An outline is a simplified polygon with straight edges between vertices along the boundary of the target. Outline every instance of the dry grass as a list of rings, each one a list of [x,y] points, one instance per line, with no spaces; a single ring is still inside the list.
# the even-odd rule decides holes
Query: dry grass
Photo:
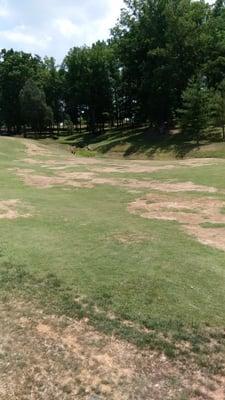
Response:
[[[12,200],[8,200],[0,201],[0,219],[12,219],[23,218],[27,218],[31,216],[31,208],[26,205],[22,203],[17,199],[10,199]]]
[[[151,219],[159,219],[179,222],[183,227],[185,231],[194,236],[202,243],[212,246],[219,249],[225,250],[225,229],[222,224],[222,228],[214,228],[213,224],[221,224],[225,223],[225,215],[221,213],[221,211],[225,205],[225,204],[222,200],[203,197],[199,198],[169,197],[163,194],[152,194],[152,193],[133,202],[128,206],[128,210],[132,213],[137,213],[143,217]],[[213,225],[206,229],[201,225],[207,222]]]
[[[167,192],[183,192],[192,191],[201,192],[216,193],[217,189],[213,187],[208,187],[204,185],[197,185],[191,182],[180,182],[168,181],[164,182],[153,180],[145,180],[121,178],[101,177],[92,172],[58,172],[58,174],[53,176],[41,175],[35,175],[33,169],[23,169],[17,168],[14,170],[18,176],[21,177],[28,186],[33,186],[41,188],[48,188],[56,186],[69,186],[82,188],[93,188],[98,185],[106,185],[122,187],[130,189],[149,189]]]
[[[93,399],[122,400],[134,399],[145,400],[181,399],[184,394],[191,396],[186,398],[220,400],[224,399],[224,381],[219,377],[211,377],[204,375],[192,365],[185,369],[178,363],[170,361],[166,357],[155,352],[143,351],[128,343],[99,333],[89,326],[87,320],[76,321],[65,317],[57,317],[53,315],[47,315],[30,304],[9,301],[0,305],[0,338],[1,342],[0,355],[0,370],[1,374],[0,391],[0,400],[17,400],[84,399],[89,400]]]

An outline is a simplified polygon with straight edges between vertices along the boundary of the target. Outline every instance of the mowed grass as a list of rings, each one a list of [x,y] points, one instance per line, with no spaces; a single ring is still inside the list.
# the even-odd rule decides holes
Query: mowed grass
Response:
[[[50,312],[66,313],[76,317],[88,316],[92,324],[105,331],[113,332],[138,344],[162,349],[171,355],[175,353],[177,341],[191,341],[194,349],[199,353],[201,345],[210,340],[208,330],[212,331],[212,336],[217,335],[220,345],[223,338],[223,330],[225,323],[225,252],[203,245],[194,238],[184,233],[177,222],[145,219],[129,213],[127,207],[129,203],[142,195],[117,186],[100,185],[90,189],[80,189],[61,187],[42,189],[25,185],[11,169],[16,167],[37,169],[39,174],[40,166],[26,165],[23,159],[27,157],[24,144],[18,139],[0,139],[0,200],[18,199],[23,203],[32,206],[32,215],[28,218],[20,218],[12,220],[0,219],[0,284],[2,295],[26,296],[39,302]],[[183,181],[190,180],[194,182],[225,189],[225,182],[223,178],[224,162],[217,165],[191,168],[186,167],[149,174],[139,174],[140,179],[177,179]],[[66,156],[65,150],[56,149],[54,158]]]

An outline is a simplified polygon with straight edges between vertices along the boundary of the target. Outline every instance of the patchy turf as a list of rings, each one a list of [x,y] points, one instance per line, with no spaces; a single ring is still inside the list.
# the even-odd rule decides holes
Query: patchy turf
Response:
[[[100,333],[89,326],[86,320],[79,321],[63,316],[47,315],[29,303],[11,301],[0,304],[0,327],[1,353],[0,370],[1,374],[0,391],[1,400],[12,399],[74,399],[103,399],[116,400],[141,399],[156,400],[165,398],[169,400],[192,398],[193,399],[223,399],[223,378],[204,375],[191,364],[188,370],[184,369],[181,363],[171,361],[164,356],[157,353],[139,349],[128,343]]]
[[[134,202],[130,204],[128,208],[131,213],[137,213],[143,217],[151,219],[155,219],[172,221],[176,221],[183,225],[185,231],[193,235],[202,243],[225,251],[225,215],[222,215],[221,211],[225,205],[224,201],[207,197],[191,198],[168,196],[160,194],[153,194],[151,193],[142,198],[138,199]],[[220,231],[219,231],[214,228],[220,228]],[[191,186],[193,191],[195,186]],[[186,186],[184,182],[184,191]],[[204,229],[206,226],[208,229]]]
[[[225,171],[225,161],[220,159],[203,159],[172,161],[121,160],[98,158],[85,158],[72,156],[62,147],[27,140],[0,138],[0,177],[1,183],[0,210],[0,304],[2,319],[0,335],[6,349],[0,361],[0,368],[9,368],[0,386],[0,399],[28,399],[32,389],[34,399],[69,398],[96,399],[205,399],[223,399],[225,364],[225,314],[224,223],[225,181],[221,179]],[[13,370],[13,359],[16,353],[22,366],[17,379]],[[34,367],[38,359],[44,361],[38,372]],[[92,335],[97,341],[97,349],[92,347]],[[12,211],[15,218],[6,218]],[[27,312],[31,316],[21,320]]]

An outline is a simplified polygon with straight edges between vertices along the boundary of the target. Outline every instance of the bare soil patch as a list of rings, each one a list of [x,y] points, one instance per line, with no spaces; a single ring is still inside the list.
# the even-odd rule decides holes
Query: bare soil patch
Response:
[[[225,228],[214,228],[213,226],[206,229],[200,225],[206,223],[219,224],[225,223],[225,215],[221,213],[221,210],[225,204],[222,200],[204,197],[198,198],[192,198],[168,197],[167,195],[151,193],[135,201],[128,206],[128,210],[132,213],[138,214],[145,218],[166,220],[172,221],[176,221],[183,225],[184,230],[198,239],[201,243],[213,246],[219,249],[225,250]]]
[[[0,201],[0,219],[12,219],[23,218],[27,218],[31,216],[30,209],[31,208],[26,205],[25,205],[17,199],[11,199],[13,200],[8,200]]]
[[[35,309],[31,304],[26,304],[16,301],[0,303],[0,371],[1,375],[0,388],[0,400],[31,400],[71,400],[75,399],[94,400],[173,400],[182,398],[202,400],[206,398],[213,400],[224,399],[224,384],[221,377],[208,376],[203,374],[192,365],[186,368],[180,364],[171,361],[161,354],[139,349],[132,345],[115,338],[103,335],[89,326],[86,320],[78,321],[67,318],[46,315],[40,310]],[[198,395],[194,395],[194,391],[198,388]]]

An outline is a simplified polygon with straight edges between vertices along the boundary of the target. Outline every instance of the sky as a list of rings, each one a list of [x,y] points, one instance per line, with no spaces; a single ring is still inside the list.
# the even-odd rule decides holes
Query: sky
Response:
[[[110,33],[110,29],[114,26],[116,21],[120,14],[120,10],[123,6],[123,0],[0,0],[0,49],[4,48],[9,49],[21,50],[42,56],[46,55],[55,57],[57,62],[61,62],[68,51],[72,47],[86,44],[89,45],[99,39],[107,39]]]

